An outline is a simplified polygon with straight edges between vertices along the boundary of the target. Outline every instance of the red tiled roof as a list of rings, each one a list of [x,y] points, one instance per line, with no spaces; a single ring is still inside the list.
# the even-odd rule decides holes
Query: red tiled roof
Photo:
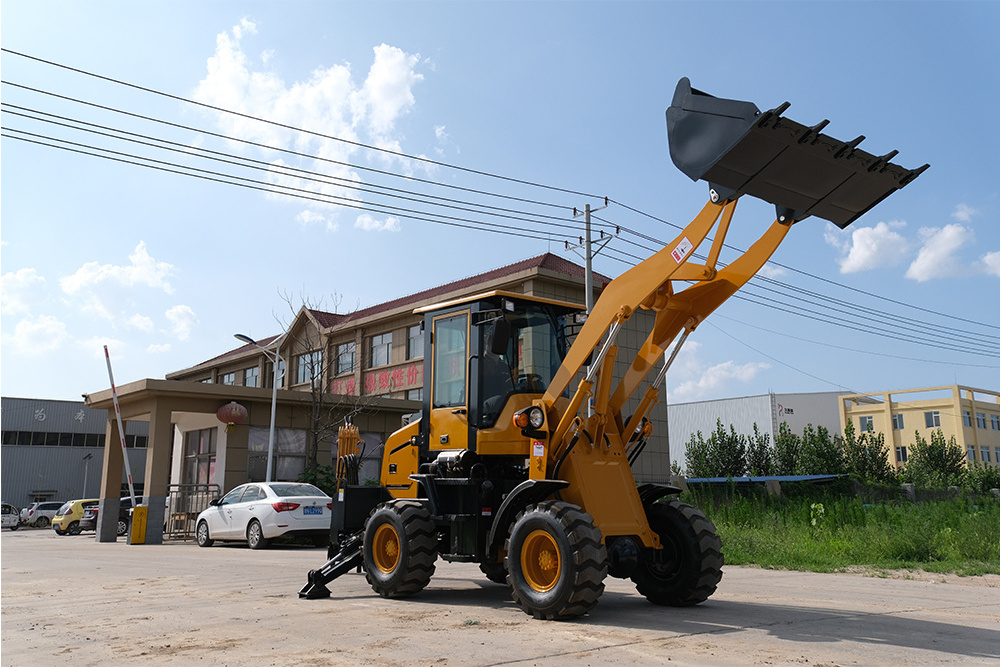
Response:
[[[585,268],[551,253],[541,255],[439,286],[346,314],[340,314],[308,308],[310,313],[322,327],[328,328],[350,321],[374,315],[436,298],[480,284],[533,269],[542,269],[582,279],[585,274]],[[247,344],[196,365],[195,367],[210,365],[214,362],[252,350],[254,346]],[[594,283],[602,288],[612,280],[594,271]],[[279,336],[271,336],[256,342],[265,347]]]
[[[324,314],[331,318],[340,318],[333,324],[338,324],[392,310],[411,304],[433,299],[480,284],[533,269],[543,269],[582,279],[585,274],[585,268],[550,253],[544,254],[476,275],[449,283],[356,311],[348,315],[338,315],[331,313]],[[603,289],[612,279],[594,272],[595,283]]]

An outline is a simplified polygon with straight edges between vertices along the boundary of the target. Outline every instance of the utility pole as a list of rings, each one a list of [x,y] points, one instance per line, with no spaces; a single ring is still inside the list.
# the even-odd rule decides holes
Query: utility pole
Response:
[[[591,313],[594,304],[593,289],[593,278],[592,259],[604,249],[613,237],[609,234],[606,238],[602,229],[599,243],[596,253],[593,249],[591,226],[591,213],[608,207],[608,200],[605,196],[604,206],[593,210],[590,204],[586,204],[583,211],[585,226],[585,235],[581,240],[580,245],[570,246],[568,240],[565,244],[566,250],[571,250],[580,254],[578,250],[583,249],[583,256],[585,263],[585,304],[587,316]],[[593,398],[587,402],[587,410],[588,416],[593,414]],[[574,218],[578,216],[580,212],[574,207]],[[588,367],[588,374],[592,368]]]
[[[565,249],[573,251],[582,256],[585,262],[585,301],[586,311],[589,316],[594,304],[593,291],[593,278],[592,259],[602,251],[613,237],[609,235],[605,236],[601,229],[601,238],[598,242],[599,246],[596,251],[593,250],[591,218],[592,213],[608,207],[608,200],[606,196],[604,206],[593,210],[590,204],[586,204],[582,212],[574,207],[573,212],[574,218],[583,213],[585,225],[585,236],[580,239],[580,244],[572,246],[565,241]],[[583,254],[577,251],[583,249]]]

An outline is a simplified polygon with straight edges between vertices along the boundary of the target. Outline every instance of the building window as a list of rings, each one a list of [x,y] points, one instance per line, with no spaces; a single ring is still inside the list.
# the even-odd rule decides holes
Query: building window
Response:
[[[967,448],[967,458],[970,463],[975,462],[976,458],[975,457],[975,450],[974,446],[970,445]]]
[[[991,415],[991,421],[993,430],[1000,430],[1000,415],[995,415]]]
[[[411,400],[420,401],[423,399],[423,389],[421,388],[415,389],[407,390],[405,395],[407,400]]]
[[[907,447],[903,446],[899,446],[895,448],[897,462],[902,463],[906,463],[908,455]]]
[[[873,416],[863,416],[859,418],[860,427],[860,431],[863,433],[870,431],[873,431]]]
[[[939,411],[930,411],[924,413],[925,421],[925,427],[930,428],[940,427],[940,415]]]
[[[259,387],[259,368],[255,366],[244,370],[244,386],[249,387]]]
[[[1000,447],[996,447],[994,450],[995,456],[995,460],[998,465],[1000,465]]]
[[[193,431],[185,433],[185,454],[184,473],[185,483],[192,484],[212,484],[215,480],[216,446],[216,428]]]
[[[408,328],[408,340],[407,359],[418,359],[424,357],[424,335],[422,325],[417,324]]]
[[[306,447],[306,430],[278,428],[275,433],[274,456],[272,463],[272,481],[295,481],[305,471]],[[249,481],[264,481],[266,476],[269,439],[269,428],[261,427],[249,427],[247,475]]]
[[[893,430],[904,430],[904,421],[903,414],[892,414],[892,426]]]
[[[981,457],[982,462],[989,463],[991,459],[990,456],[990,452],[989,447],[982,446],[980,451]]]
[[[353,372],[355,366],[356,348],[355,342],[348,343],[337,345],[337,375]]]
[[[985,413],[980,413],[976,412],[976,419],[978,428],[982,429],[986,429],[987,425],[987,422]]]
[[[235,372],[231,372],[220,375],[219,383],[225,385],[235,385],[235,380],[236,376]]]
[[[278,372],[277,383],[279,388],[284,387],[284,379],[286,371],[286,362],[284,358],[279,358],[279,362],[277,368]],[[269,361],[267,374],[268,378],[266,388],[273,388],[274,380],[274,364]]]
[[[391,354],[392,332],[388,332],[371,338],[370,359],[370,367],[373,368],[390,364]]]
[[[963,422],[964,426],[968,427],[972,427],[972,421],[971,412],[967,411],[963,411]]]
[[[300,355],[296,357],[297,371],[297,375],[296,380],[298,384],[311,383],[315,386],[320,385],[322,374],[322,350],[316,350]]]

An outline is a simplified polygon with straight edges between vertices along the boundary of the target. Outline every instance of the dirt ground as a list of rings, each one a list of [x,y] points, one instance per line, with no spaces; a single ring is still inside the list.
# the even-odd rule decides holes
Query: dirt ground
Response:
[[[310,601],[296,597],[308,570],[321,566],[326,550],[286,545],[254,552],[239,544],[202,549],[189,542],[150,546],[96,543],[92,535],[58,537],[50,530],[21,530],[0,536],[0,662],[3,666],[44,665],[297,665],[453,666],[538,665],[808,665],[814,667],[845,667],[857,665],[982,665],[1000,662],[1000,576],[961,578],[926,573],[816,574],[727,567],[718,591],[708,602],[693,608],[660,608],[646,602],[628,581],[609,578],[602,600],[588,616],[571,622],[542,622],[528,617],[511,601],[506,587],[489,583],[474,565],[440,562],[428,589],[408,600],[383,600],[373,593],[361,574],[351,573],[332,583],[333,598]]]

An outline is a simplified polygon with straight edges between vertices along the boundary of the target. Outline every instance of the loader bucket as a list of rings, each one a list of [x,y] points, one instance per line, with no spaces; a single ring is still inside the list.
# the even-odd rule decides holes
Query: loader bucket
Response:
[[[763,113],[752,103],[715,97],[692,88],[687,77],[678,82],[671,106],[666,111],[669,148],[674,165],[693,180],[705,179],[713,190],[713,199],[730,200],[748,194],[774,204],[782,221],[801,220],[811,215],[828,220],[843,229],[895,191],[905,186],[930,165],[909,170],[889,161],[898,151],[878,157],[857,148],[864,135],[846,143],[821,133],[828,120],[809,127],[781,116],[789,102]]]

